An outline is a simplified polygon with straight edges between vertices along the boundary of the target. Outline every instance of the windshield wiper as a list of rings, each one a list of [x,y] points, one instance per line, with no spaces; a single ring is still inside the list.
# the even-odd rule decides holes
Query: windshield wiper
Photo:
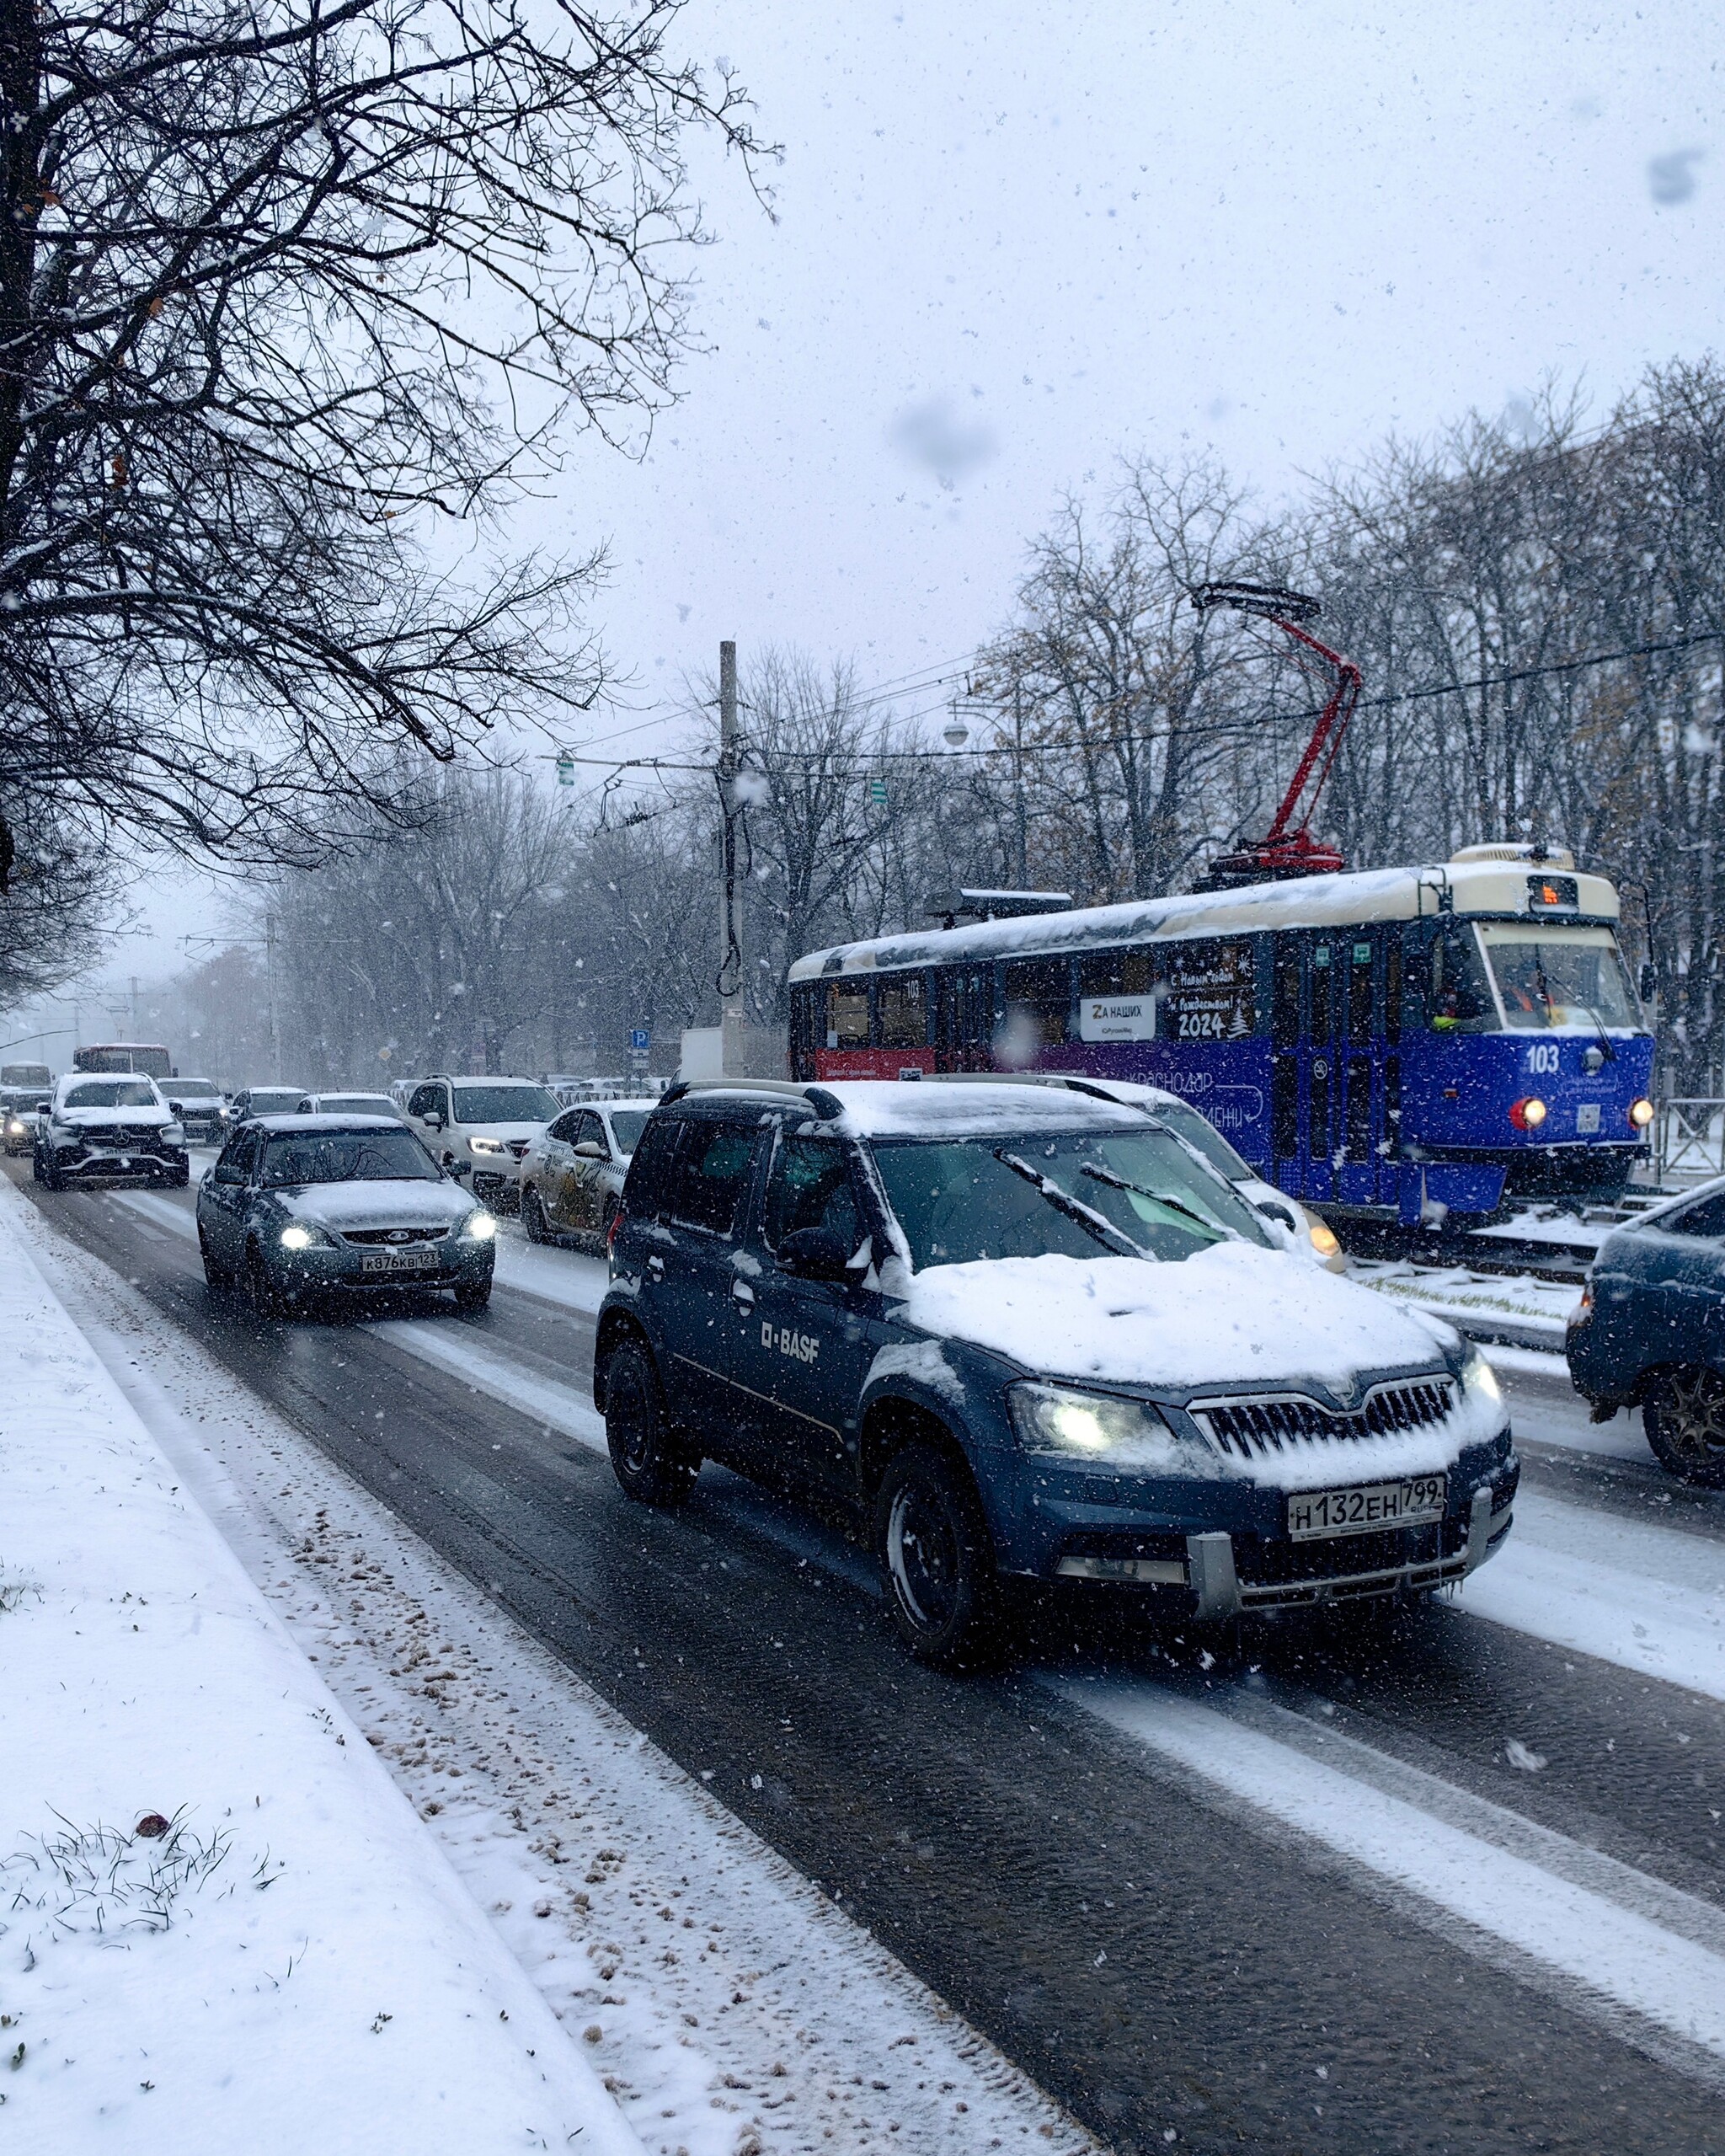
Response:
[[[1583,1004],[1578,1006],[1592,1021],[1595,1026],[1598,1045],[1603,1051],[1605,1061],[1614,1062],[1617,1059],[1616,1051],[1597,1012],[1592,1006]]]
[[[1205,1233],[1218,1240],[1226,1239],[1229,1231],[1178,1199],[1125,1179],[1111,1169],[1090,1163],[1082,1163],[1079,1173],[1111,1187],[1141,1198],[1184,1216]]]
[[[1153,1257],[1154,1254],[1144,1249],[1102,1214],[1087,1206],[1025,1160],[1002,1149],[993,1149],[992,1157],[1033,1185],[1055,1210],[1079,1225],[1097,1240],[1115,1249],[1116,1254],[1142,1259]]]

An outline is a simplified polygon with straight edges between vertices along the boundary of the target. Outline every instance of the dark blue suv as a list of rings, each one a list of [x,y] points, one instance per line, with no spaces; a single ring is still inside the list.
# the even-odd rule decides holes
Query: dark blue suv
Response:
[[[1113,1583],[1159,1598],[1170,1615],[1207,1618],[1337,1600],[1420,1597],[1461,1577],[1503,1543],[1519,1473],[1498,1385],[1483,1358],[1449,1329],[1324,1271],[1297,1237],[1241,1198],[1194,1147],[1145,1109],[1034,1084],[931,1082],[676,1088],[649,1119],[633,1158],[611,1242],[611,1284],[600,1312],[594,1384],[618,1480],[630,1497],[662,1506],[686,1498],[704,1457],[838,1511],[872,1538],[894,1619],[913,1651],[957,1666],[990,1655],[1002,1639],[1001,1601],[1010,1582]]]

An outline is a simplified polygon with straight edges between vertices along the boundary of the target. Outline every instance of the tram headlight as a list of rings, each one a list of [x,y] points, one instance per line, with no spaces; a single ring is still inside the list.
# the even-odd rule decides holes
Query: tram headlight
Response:
[[[1652,1100],[1640,1096],[1631,1104],[1627,1111],[1628,1119],[1633,1127],[1638,1130],[1645,1130],[1654,1118],[1655,1110]]]
[[[1517,1100],[1510,1106],[1509,1115],[1513,1125],[1520,1131],[1535,1131],[1543,1125],[1549,1113],[1547,1104],[1538,1096],[1528,1096]]]

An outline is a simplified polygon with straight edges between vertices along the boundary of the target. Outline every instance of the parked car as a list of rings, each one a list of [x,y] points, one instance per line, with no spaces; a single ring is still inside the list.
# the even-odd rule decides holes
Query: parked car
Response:
[[[518,1202],[523,1227],[530,1240],[542,1242],[569,1238],[590,1247],[602,1247],[620,1199],[630,1157],[655,1100],[624,1099],[594,1101],[566,1110],[530,1142],[518,1168]]]
[[[562,1105],[550,1089],[536,1081],[509,1077],[457,1077],[441,1075],[419,1082],[409,1097],[405,1118],[444,1164],[458,1174],[471,1174],[473,1195],[497,1206],[514,1204],[518,1166],[532,1139],[562,1112]]]
[[[295,1085],[259,1085],[243,1089],[232,1098],[231,1108],[233,1126],[256,1116],[295,1112],[306,1095],[306,1089]]]
[[[196,1223],[207,1285],[216,1293],[239,1287],[263,1316],[401,1285],[452,1290],[459,1310],[482,1309],[490,1297],[496,1220],[441,1169],[419,1140],[395,1117],[301,1116],[296,1114],[257,1119],[236,1131],[199,1187]]]
[[[1306,1607],[1416,1601],[1461,1579],[1503,1545],[1520,1470],[1498,1383],[1485,1358],[1448,1326],[1323,1271],[1143,1108],[1050,1087],[868,1082],[676,1086],[648,1119],[628,1169],[596,1336],[594,1386],[617,1481],[632,1499],[663,1506],[685,1499],[704,1457],[848,1515],[873,1543],[886,1604],[906,1645],[927,1660],[963,1666],[999,1651],[1007,1593],[1040,1585],[1130,1589],[1183,1622]]]
[[[38,1116],[51,1105],[53,1089],[20,1085],[5,1089],[0,1098],[0,1142],[8,1155],[19,1156],[34,1150]]]
[[[1593,1406],[1595,1420],[1608,1420],[1624,1407],[1641,1407],[1648,1443],[1663,1468],[1681,1480],[1708,1488],[1725,1488],[1725,1178],[1648,1212],[1605,1236],[1566,1329],[1566,1353],[1573,1383]]]
[[[232,1122],[230,1108],[222,1090],[210,1079],[175,1077],[166,1083],[165,1094],[170,1106],[185,1127],[189,1142],[221,1144],[225,1139]]]
[[[59,1080],[48,1110],[38,1116],[34,1143],[35,1179],[53,1191],[71,1186],[133,1179],[183,1187],[190,1180],[185,1132],[152,1078],[146,1075],[98,1075],[73,1073]]]
[[[365,1091],[331,1091],[305,1094],[294,1111],[300,1114],[382,1115],[399,1118],[398,1108],[390,1094]]]

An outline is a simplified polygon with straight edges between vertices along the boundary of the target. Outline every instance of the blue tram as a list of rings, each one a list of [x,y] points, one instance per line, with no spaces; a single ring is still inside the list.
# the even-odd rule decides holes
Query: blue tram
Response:
[[[1576,871],[1567,854],[1507,845],[1469,847],[1443,865],[1310,876],[1200,894],[908,933],[808,955],[790,969],[792,1070],[805,1080],[1032,1067],[1147,1083],[1181,1094],[1204,1113],[1267,1180],[1329,1212],[1413,1226],[1455,1215],[1475,1222],[1528,1200],[1605,1201],[1619,1195],[1647,1147],[1653,1044],[1617,945],[1618,895],[1607,880]]]

